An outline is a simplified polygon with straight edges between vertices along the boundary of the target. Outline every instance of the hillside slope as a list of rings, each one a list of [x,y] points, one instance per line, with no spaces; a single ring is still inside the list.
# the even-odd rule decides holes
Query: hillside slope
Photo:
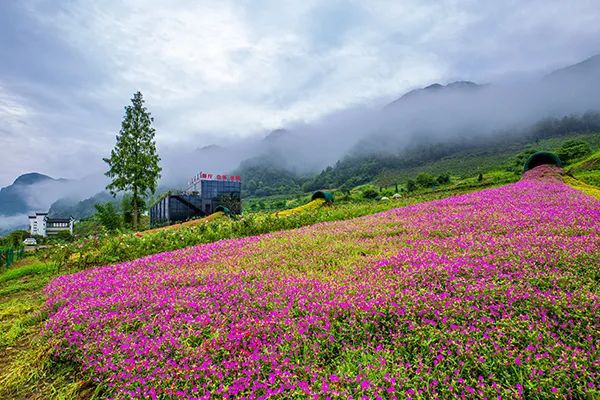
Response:
[[[207,244],[56,278],[47,288],[49,319],[46,329],[57,340],[55,350],[62,360],[78,363],[107,396],[141,398],[239,396],[318,397],[498,397],[598,397],[595,343],[600,342],[597,272],[595,266],[600,256],[600,202],[563,184],[556,169],[543,166],[529,171],[519,183],[412,206],[342,222],[323,223],[291,231]]]

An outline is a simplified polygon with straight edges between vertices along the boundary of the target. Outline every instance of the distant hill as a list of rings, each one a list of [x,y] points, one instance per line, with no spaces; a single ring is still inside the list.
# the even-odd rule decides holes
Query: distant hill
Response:
[[[34,185],[59,183],[63,180],[55,179],[43,174],[33,172],[24,174],[20,176],[10,185],[0,189],[0,236],[5,234],[14,229],[23,229],[27,227],[27,213],[35,210],[31,205],[33,189]]]
[[[115,198],[107,192],[99,192],[93,196],[84,200],[63,198],[52,203],[48,212],[50,217],[56,217],[71,216],[76,219],[81,219],[86,218],[96,213],[95,204],[110,202],[114,203],[117,208],[119,208],[120,198]]]
[[[539,122],[523,131],[512,132],[488,138],[483,138],[478,141],[457,139],[450,141],[411,146],[402,152],[396,154],[382,153],[348,156],[329,167],[313,178],[304,181],[302,190],[311,191],[328,188],[350,187],[381,180],[383,184],[402,183],[424,171],[436,174],[447,173],[464,176],[468,176],[481,172],[503,168],[509,158],[525,148],[537,148],[541,140],[559,143],[572,137],[588,135],[593,146],[600,145],[600,133],[591,134],[600,131],[600,113],[589,113],[579,116],[571,116],[558,119],[547,119]]]
[[[423,88],[412,90],[404,94],[399,98],[388,104],[385,108],[387,109],[399,106],[417,97],[421,96],[445,94],[447,93],[466,92],[479,89],[485,85],[480,85],[470,81],[457,81],[444,85],[437,83],[432,84]]]
[[[550,73],[551,74],[546,75],[545,79],[559,79],[575,77],[586,76],[591,78],[595,77],[600,79],[600,53],[587,59],[579,63],[559,69]]]
[[[0,190],[0,216],[11,216],[24,213],[31,211],[27,199],[28,194],[27,189],[36,184],[48,182],[56,182],[61,181],[39,173],[28,173],[20,176],[10,185],[1,189]]]
[[[436,83],[406,92],[383,108],[379,114],[369,115],[373,120],[362,135],[354,135],[356,142],[350,144],[346,153],[319,173],[310,177],[300,175],[289,166],[295,152],[294,134],[282,128],[272,132],[265,138],[267,151],[247,162],[242,162],[237,172],[244,177],[243,191],[251,195],[294,193],[299,186],[305,191],[367,183],[390,171],[392,176],[407,179],[424,166],[442,160],[461,159],[466,155],[479,154],[488,160],[496,159],[497,152],[504,151],[510,154],[518,147],[548,138],[558,138],[581,133],[600,132],[600,54],[586,60],[525,83],[503,85],[491,83],[481,84],[469,81],[458,81],[445,84]],[[322,145],[314,143],[315,149],[328,147],[325,140]],[[342,131],[356,128],[342,125]]]

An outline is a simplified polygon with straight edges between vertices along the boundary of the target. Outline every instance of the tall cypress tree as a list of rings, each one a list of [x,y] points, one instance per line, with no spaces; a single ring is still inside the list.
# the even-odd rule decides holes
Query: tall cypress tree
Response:
[[[160,158],[157,153],[155,139],[155,130],[152,126],[153,119],[144,105],[142,94],[138,91],[131,100],[132,104],[125,107],[125,114],[115,147],[111,152],[110,158],[103,159],[109,166],[109,170],[104,174],[113,180],[106,188],[115,196],[120,191],[130,192],[132,196],[132,213],[134,229],[138,227],[139,223],[140,205],[144,204],[143,197],[156,191],[157,183],[162,169],[159,165]]]

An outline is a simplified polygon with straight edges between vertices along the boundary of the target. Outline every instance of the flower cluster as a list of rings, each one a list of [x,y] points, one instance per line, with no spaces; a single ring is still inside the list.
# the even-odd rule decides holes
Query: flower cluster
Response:
[[[78,362],[110,398],[183,398],[187,399],[330,398],[593,398],[600,395],[600,302],[598,280],[600,253],[600,202],[563,184],[554,170],[540,166],[527,173],[520,183],[398,209],[348,221],[328,222],[289,231],[207,244],[60,277],[47,286],[49,318],[45,331],[57,338],[56,357]]]

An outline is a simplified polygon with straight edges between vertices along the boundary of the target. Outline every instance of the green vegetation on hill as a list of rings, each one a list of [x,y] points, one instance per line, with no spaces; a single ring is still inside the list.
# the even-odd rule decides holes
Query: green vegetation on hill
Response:
[[[184,226],[179,229],[157,231],[142,235],[133,233],[105,233],[52,247],[47,253],[48,258],[61,267],[78,268],[109,264],[135,259],[151,254],[229,238],[236,238],[295,228],[326,221],[344,220],[418,202],[436,199],[470,191],[483,187],[495,185],[498,181],[491,180],[473,185],[465,183],[442,189],[419,191],[405,197],[388,202],[356,200],[363,192],[357,191],[349,196],[337,196],[341,200],[330,206],[325,206],[312,210],[279,218],[272,213],[259,212],[246,214],[239,217],[219,219],[192,226]]]
[[[433,175],[449,174],[461,177],[467,177],[492,171],[505,170],[521,175],[523,163],[529,155],[537,151],[558,151],[564,143],[570,140],[582,140],[593,150],[600,148],[600,128],[594,133],[573,133],[562,136],[522,139],[518,140],[506,139],[481,144],[447,145],[424,146],[412,149],[401,155],[374,155],[363,157],[347,158],[326,169],[316,177],[306,182],[303,187],[307,190],[314,190],[325,187],[354,186],[370,182],[383,186],[387,186],[397,183],[404,183],[423,172]]]
[[[582,115],[573,115],[560,118],[550,118],[543,120],[524,130],[494,134],[488,137],[455,139],[426,144],[416,144],[398,153],[374,153],[366,154],[359,152],[345,157],[314,176],[300,176],[281,167],[282,161],[270,156],[258,157],[243,163],[237,171],[244,179],[244,197],[261,197],[273,195],[287,195],[318,190],[325,188],[338,188],[345,191],[354,187],[372,182],[380,186],[389,186],[397,183],[402,184],[424,172],[435,176],[446,174],[462,177],[466,177],[497,170],[506,170],[521,174],[523,161],[516,159],[521,152],[528,153],[521,156],[526,159],[529,154],[541,150],[558,151],[563,144],[570,140],[584,140],[592,150],[600,148],[600,136],[593,132],[600,132],[600,113],[589,112]],[[574,147],[575,153],[582,148]],[[581,154],[570,154],[578,158]]]
[[[587,184],[600,187],[600,151],[596,151],[595,153],[571,165],[567,169],[567,173],[573,176]]]

